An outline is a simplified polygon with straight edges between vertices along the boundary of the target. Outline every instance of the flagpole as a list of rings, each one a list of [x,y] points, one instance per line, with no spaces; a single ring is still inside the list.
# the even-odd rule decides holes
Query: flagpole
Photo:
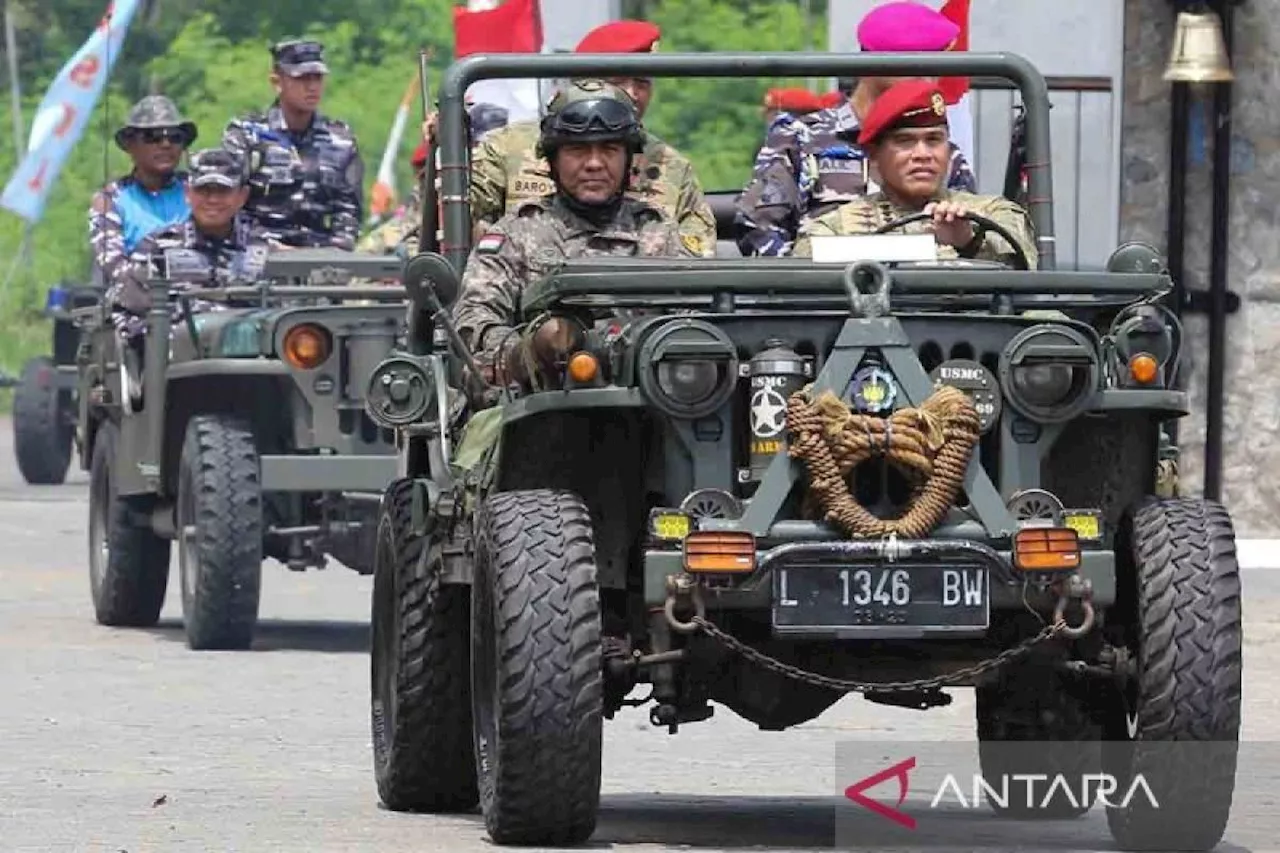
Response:
[[[14,139],[15,163],[20,161],[26,135],[22,107],[21,84],[19,70],[20,65],[13,14],[13,3],[9,0],[4,3],[4,24],[6,49],[11,95],[11,105]],[[29,244],[33,226],[29,222],[24,224],[23,235],[15,259],[6,277],[3,288],[7,290],[8,285],[14,274],[20,266],[25,266],[29,259]]]

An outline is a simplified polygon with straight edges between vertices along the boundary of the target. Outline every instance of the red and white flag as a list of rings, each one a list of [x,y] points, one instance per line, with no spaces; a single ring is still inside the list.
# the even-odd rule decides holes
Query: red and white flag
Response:
[[[960,149],[972,167],[976,169],[974,143],[974,132],[972,114],[972,99],[969,77],[946,77],[940,79],[939,85],[948,105],[948,119],[951,139]],[[959,27],[959,33],[949,50],[957,52],[967,52],[969,48],[970,20],[970,0],[946,0],[938,11]]]
[[[506,0],[499,5],[497,0],[468,0],[466,8],[454,8],[455,58],[481,53],[540,53],[544,47],[539,0]],[[538,118],[540,114],[539,86],[536,79],[489,79],[477,81],[468,88],[467,96],[468,102],[493,104],[506,108],[511,122]]]

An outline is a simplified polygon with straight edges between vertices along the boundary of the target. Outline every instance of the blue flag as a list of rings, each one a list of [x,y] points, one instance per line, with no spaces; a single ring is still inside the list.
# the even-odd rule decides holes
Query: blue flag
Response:
[[[140,0],[120,0],[109,4],[107,12],[85,44],[62,68],[52,83],[35,116],[28,151],[9,181],[0,200],[0,205],[34,224],[42,216],[49,191],[56,180],[71,150],[79,139],[121,51],[126,34]]]

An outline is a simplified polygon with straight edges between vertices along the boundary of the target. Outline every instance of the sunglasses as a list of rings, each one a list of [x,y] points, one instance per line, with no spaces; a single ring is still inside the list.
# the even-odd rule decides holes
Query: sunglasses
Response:
[[[184,145],[187,141],[187,134],[179,128],[147,128],[133,131],[133,136],[145,144],[159,144],[168,142],[178,145]]]
[[[556,118],[556,122],[561,129],[572,133],[601,132],[618,132],[632,127],[635,122],[635,114],[630,108],[617,100],[609,99],[600,99],[575,102],[562,109]]]

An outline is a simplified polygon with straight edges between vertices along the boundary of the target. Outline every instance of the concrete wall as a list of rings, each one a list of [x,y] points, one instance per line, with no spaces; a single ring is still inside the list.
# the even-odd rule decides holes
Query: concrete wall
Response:
[[[1228,318],[1223,480],[1223,498],[1242,536],[1269,537],[1280,535],[1280,390],[1280,233],[1277,229],[1277,207],[1280,202],[1280,114],[1275,103],[1280,84],[1280,4],[1273,0],[1248,0],[1235,10],[1234,67],[1228,286],[1242,298],[1241,310]],[[1164,247],[1167,204],[1169,85],[1160,78],[1169,57],[1174,16],[1170,3],[1127,0],[1123,132],[1121,236]],[[1212,139],[1208,94],[1193,110],[1187,216],[1186,277],[1188,288],[1208,288]],[[1206,317],[1194,315],[1187,322],[1189,356],[1193,367],[1190,387],[1196,414],[1183,421],[1180,438],[1183,448],[1183,493],[1199,493],[1203,482],[1203,419],[1207,352]]]

